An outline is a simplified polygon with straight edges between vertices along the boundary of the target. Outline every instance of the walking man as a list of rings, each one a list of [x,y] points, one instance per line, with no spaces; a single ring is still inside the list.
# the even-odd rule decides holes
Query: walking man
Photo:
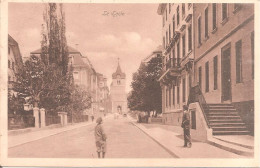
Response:
[[[102,125],[103,122],[101,117],[98,117],[96,121],[97,123],[96,127],[95,128],[95,137],[97,150],[98,158],[100,158],[100,153],[102,153],[102,158],[106,157],[105,156],[106,150],[106,140],[107,138]]]
[[[184,147],[188,147],[190,148],[192,146],[190,132],[190,115],[188,111],[188,107],[187,105],[183,105],[183,114],[182,125],[181,125],[184,131]]]

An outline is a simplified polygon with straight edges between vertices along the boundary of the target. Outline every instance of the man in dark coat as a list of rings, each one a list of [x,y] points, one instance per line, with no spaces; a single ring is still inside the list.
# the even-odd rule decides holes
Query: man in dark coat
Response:
[[[190,148],[192,146],[190,132],[190,115],[188,111],[188,107],[189,106],[185,105],[183,107],[183,116],[182,123],[182,127],[184,131],[184,147],[188,147]]]
[[[102,153],[102,158],[106,157],[105,156],[106,150],[106,141],[107,137],[104,131],[102,124],[102,119],[100,116],[99,119],[98,117],[96,121],[97,123],[97,124],[95,128],[95,137],[97,150],[98,158],[100,158],[100,153]]]

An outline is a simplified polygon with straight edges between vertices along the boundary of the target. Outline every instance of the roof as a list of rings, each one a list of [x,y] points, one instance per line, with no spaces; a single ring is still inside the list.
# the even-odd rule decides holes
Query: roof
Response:
[[[19,47],[18,43],[12,38],[14,37],[11,37],[8,33],[8,47],[9,45],[12,49],[15,59],[16,62],[19,68],[22,68],[23,64],[22,58]]]
[[[166,5],[166,3],[160,3],[157,10],[158,15],[162,15],[165,9]]]
[[[163,50],[162,45],[159,45],[152,53],[142,60],[142,62],[148,62],[155,56],[157,56],[154,54],[158,53],[162,53],[162,48]]]
[[[118,76],[116,75],[120,75],[120,76],[123,80],[126,76],[125,73],[122,72],[119,62],[118,63],[118,64],[116,72],[112,74],[112,78],[114,79]]]
[[[76,54],[71,55],[73,56],[73,65],[80,66],[87,66],[87,65],[83,60],[81,56],[82,55]]]
[[[79,51],[69,46],[68,47],[68,53],[73,54],[73,53],[77,53],[81,54]],[[41,54],[41,48],[36,50],[32,52],[30,53],[32,54]]]

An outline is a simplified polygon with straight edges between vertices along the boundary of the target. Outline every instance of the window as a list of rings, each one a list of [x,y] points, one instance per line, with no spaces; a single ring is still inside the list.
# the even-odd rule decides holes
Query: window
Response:
[[[177,65],[179,65],[180,57],[180,43],[178,41],[177,46]]]
[[[183,102],[185,102],[186,98],[186,80],[184,77],[182,81],[183,97]]]
[[[163,44],[164,48],[166,48],[165,39],[165,37],[163,37]]]
[[[169,86],[169,106],[171,106],[171,88]]]
[[[169,3],[169,13],[171,13],[171,3]]]
[[[206,8],[205,11],[205,37],[207,40],[208,36],[208,8]]]
[[[175,48],[173,48],[172,53],[172,59],[173,57],[172,62],[173,60],[172,64],[174,68],[176,65],[175,52]]]
[[[239,3],[235,3],[234,6],[234,12],[238,11],[240,8],[241,10],[242,4]]]
[[[117,80],[117,84],[120,85],[121,83],[121,81],[119,80]]]
[[[185,33],[182,37],[182,43],[183,47],[182,45],[183,49],[182,47],[183,51],[182,52],[184,58],[186,54],[185,51],[185,41],[186,43],[185,38]]]
[[[173,85],[172,88],[173,88],[173,92],[172,96],[173,100],[173,104],[175,107],[175,85]]]
[[[240,41],[236,42],[235,47],[236,45],[236,83],[238,83],[242,82],[242,40],[238,40]]]
[[[201,17],[199,17],[198,20],[198,42],[200,46],[201,44]]]
[[[165,18],[166,16],[166,22],[167,20],[167,8],[166,6]]]
[[[8,54],[10,54],[10,47],[8,47]]]
[[[252,79],[254,79],[254,32],[252,32],[251,35],[251,48],[252,62]]]
[[[185,14],[185,3],[182,3],[182,17],[184,20]]]
[[[179,16],[180,18],[179,13],[179,5],[177,8],[177,25],[179,25],[180,20]]]
[[[190,9],[192,5],[192,3],[188,3],[188,8]]]
[[[79,73],[77,72],[73,72],[73,75],[74,79],[79,79]],[[93,80],[94,80],[94,79],[93,78]]]
[[[15,65],[13,61],[12,63],[12,68],[14,71],[14,65]]]
[[[175,16],[173,16],[173,35],[175,32]]]
[[[228,16],[228,8],[227,3],[222,3],[222,21],[226,20]]]
[[[201,87],[202,81],[202,67],[199,67],[198,72],[199,70],[198,76],[199,74],[199,86],[201,90],[202,85]]]
[[[170,44],[171,36],[171,25],[169,23],[169,42]]]
[[[214,68],[214,90],[218,89],[217,88],[218,83],[217,85],[218,80],[217,82],[218,77],[217,79],[218,71],[218,58],[219,57],[215,56],[213,62],[214,66],[213,64]]]
[[[163,28],[165,24],[165,17],[163,15]]]
[[[166,107],[168,107],[168,87],[166,90]]]
[[[168,44],[168,31],[166,31],[166,47]]]
[[[180,97],[179,92],[180,94],[180,89],[178,85],[177,87],[177,104],[181,103],[180,102],[179,97],[180,99],[179,95]]]
[[[209,92],[209,62],[206,62],[205,65],[205,92]]]
[[[192,26],[191,24],[188,28],[188,50],[191,51],[192,49]]]
[[[11,63],[9,59],[8,62],[8,68],[11,68]]]
[[[213,23],[212,27],[214,31],[217,27],[217,21],[216,16],[217,18],[216,12],[217,8],[216,10],[216,3],[213,3],[212,6],[212,25]]]

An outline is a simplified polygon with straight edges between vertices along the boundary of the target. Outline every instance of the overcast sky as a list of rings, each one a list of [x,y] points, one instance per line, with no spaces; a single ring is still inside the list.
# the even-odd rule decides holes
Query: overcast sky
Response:
[[[161,18],[157,13],[158,4],[65,4],[64,6],[66,18],[66,33],[68,45],[79,50],[81,53],[89,58],[97,72],[104,74],[108,79],[108,86],[111,82],[112,74],[116,69],[117,63],[117,58],[119,57],[122,70],[126,73],[127,81],[127,91],[131,90],[130,86],[132,78],[132,73],[136,71],[138,68],[142,59],[146,57],[161,44]],[[29,56],[30,52],[40,48],[41,33],[41,25],[43,22],[42,16],[44,5],[40,3],[9,3],[9,33],[19,44],[22,56]],[[123,14],[123,16],[111,16],[114,11]],[[77,43],[79,47],[75,47]],[[104,15],[105,13],[109,15]]]

